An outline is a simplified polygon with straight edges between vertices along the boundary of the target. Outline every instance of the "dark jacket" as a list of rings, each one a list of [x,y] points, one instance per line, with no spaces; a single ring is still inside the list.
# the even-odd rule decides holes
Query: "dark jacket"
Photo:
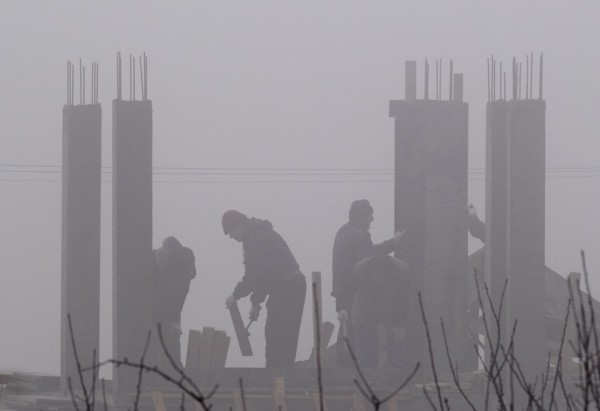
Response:
[[[352,315],[353,325],[355,329],[366,322],[377,324],[382,322],[387,328],[403,326],[410,309],[410,281],[408,265],[402,261],[387,255],[376,254],[357,270],[357,291],[354,298],[352,309]]]
[[[183,306],[189,290],[191,280],[196,276],[195,258],[193,252],[187,247],[180,246],[168,251],[164,247],[154,251],[154,313],[155,321],[164,324],[175,322],[180,323]]]
[[[394,250],[393,238],[382,243],[374,245],[371,238],[370,231],[357,227],[351,219],[339,229],[334,240],[332,268],[333,288],[331,295],[336,298],[336,311],[345,310],[350,312],[354,295],[356,291],[355,265],[359,261],[376,253],[389,254]]]
[[[249,225],[244,233],[242,241],[243,247],[245,272],[242,279],[236,286],[233,292],[234,298],[239,299],[251,294],[250,299],[253,305],[259,305],[265,300],[266,296],[286,286],[291,276],[298,271],[299,266],[285,241],[274,229],[269,221],[251,218]]]

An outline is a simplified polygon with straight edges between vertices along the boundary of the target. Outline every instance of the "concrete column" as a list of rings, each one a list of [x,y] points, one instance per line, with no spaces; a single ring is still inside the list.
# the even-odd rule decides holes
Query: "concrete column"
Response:
[[[484,274],[485,282],[489,288],[491,297],[491,302],[501,317],[501,332],[502,344],[507,347],[508,341],[505,330],[510,330],[506,309],[506,305],[502,304],[502,312],[499,311],[501,304],[503,290],[508,278],[507,265],[507,239],[508,229],[507,225],[508,205],[508,147],[510,103],[503,100],[487,102],[486,121],[486,205],[485,220],[486,226],[485,239]],[[486,316],[492,321],[490,329],[492,333],[492,341],[497,339],[496,329],[493,325],[493,315],[488,306],[486,310]],[[485,293],[481,289],[486,307],[489,301],[485,301]],[[486,349],[486,357],[490,358],[489,349]]]
[[[72,322],[78,357],[83,368],[92,366],[94,351],[98,356],[99,340],[100,226],[101,164],[101,104],[75,106],[66,104],[63,109],[63,157],[62,192],[62,239],[61,300],[61,387],[67,389],[67,379],[71,379],[73,388],[77,390],[81,388],[67,318],[69,314]],[[92,374],[88,372],[86,376],[86,385],[90,387]]]
[[[418,303],[417,292],[421,292],[432,337],[436,366],[442,369],[447,368],[447,364],[440,325],[440,318],[444,319],[450,347],[457,361],[464,357],[466,334],[465,318],[466,310],[467,256],[467,230],[466,221],[468,200],[467,196],[468,180],[468,104],[461,101],[423,100],[411,100],[407,93],[407,101],[390,101],[390,117],[395,118],[395,230],[406,230],[405,238],[397,256],[410,264],[413,281],[412,308],[408,326],[408,357],[411,361],[421,360],[426,352],[427,343]],[[407,77],[407,82],[415,81]],[[457,94],[462,96],[462,89]]]
[[[509,162],[508,167],[508,211],[507,215],[508,237],[507,251],[508,255],[507,265],[509,276],[508,303],[507,307],[510,324],[518,321],[515,343],[516,357],[531,382],[545,370],[545,257],[545,101],[539,100],[511,101],[510,122],[510,137],[508,141]]]
[[[512,326],[517,321],[515,340],[515,355],[530,382],[544,371],[545,357],[545,283],[545,100],[526,100],[496,101],[488,103],[487,116],[486,215],[486,281],[489,285],[494,306],[499,307],[502,288],[508,279],[508,284],[505,297],[502,324],[503,344],[507,345]]]
[[[133,361],[139,361],[143,351],[148,331],[152,329],[152,106],[150,100],[138,101],[113,100],[113,356],[117,359],[127,358]],[[122,366],[113,370],[113,383],[116,390],[121,392],[134,390],[137,380],[137,371]]]

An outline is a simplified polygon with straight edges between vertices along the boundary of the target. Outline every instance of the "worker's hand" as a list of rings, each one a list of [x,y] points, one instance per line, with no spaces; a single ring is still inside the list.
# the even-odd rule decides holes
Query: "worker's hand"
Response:
[[[345,323],[348,319],[348,313],[347,311],[342,309],[343,310],[338,311],[338,319],[340,323]]]
[[[400,231],[396,232],[393,238],[393,242],[395,247],[397,248],[400,244],[400,241],[404,234],[405,234],[405,230]]]
[[[248,317],[250,321],[257,321],[259,317],[259,312],[260,314],[261,307],[257,305],[252,305],[250,311],[249,310],[249,315]]]
[[[405,333],[403,328],[399,327],[391,327],[389,331],[391,337],[393,342],[397,344],[401,343],[404,339],[405,337]]]
[[[473,204],[469,204],[468,209],[468,215],[471,216],[477,216],[477,211]]]
[[[233,295],[228,296],[225,301],[225,306],[227,309],[231,309],[233,306],[237,301],[237,300]]]

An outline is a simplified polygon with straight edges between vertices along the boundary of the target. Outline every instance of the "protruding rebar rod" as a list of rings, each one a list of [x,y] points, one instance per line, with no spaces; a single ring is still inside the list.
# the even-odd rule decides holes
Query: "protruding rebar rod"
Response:
[[[450,65],[449,84],[449,101],[452,101],[453,99],[453,60],[450,60]]]
[[[496,64],[493,53],[491,59],[492,66],[491,64],[491,97],[492,101],[495,101],[495,78]]]
[[[492,101],[491,100],[490,80],[490,58],[488,58],[487,61],[487,90],[488,102]]]
[[[144,92],[145,94],[144,87],[143,66],[142,61],[142,57],[140,54],[139,59],[139,69],[140,73],[141,91],[141,100],[144,100]]]
[[[98,93],[100,90],[100,66],[97,62],[96,64],[96,103],[97,105],[100,100],[98,94]]]
[[[438,78],[439,66],[439,62],[437,58],[436,61],[436,72],[435,89],[435,99],[438,100]]]
[[[134,56],[133,57],[133,69],[132,67],[133,75],[133,99],[135,102],[136,98],[136,60]]]
[[[439,89],[439,100],[442,100],[442,58],[440,58],[440,64],[439,69],[440,67],[439,74],[439,81],[438,85]]]
[[[147,56],[145,52],[144,54],[144,72],[145,88],[144,86],[145,94],[145,100],[149,99],[148,98],[148,84],[147,61]]]
[[[75,66],[73,62],[71,65],[71,105],[74,105],[74,91],[75,81],[74,70]]]
[[[539,78],[539,99],[543,99],[543,53],[541,53],[540,55],[540,59]]]
[[[427,59],[425,59],[425,65],[424,88],[424,100],[428,100],[429,98],[429,64]]]
[[[521,93],[522,88],[521,83],[522,85],[522,64],[520,61],[518,64],[518,96],[519,100],[522,99],[522,91]]]
[[[512,62],[512,99],[516,101],[517,95],[517,84],[516,65],[516,59],[517,58],[513,57]]]
[[[503,90],[503,68],[501,60],[499,63],[500,76],[499,79],[499,88],[500,100],[504,99],[503,98],[502,92]]]
[[[70,77],[71,73],[71,69],[69,66],[69,60],[67,60],[67,107],[69,104],[69,97],[71,92],[70,87],[71,89],[71,79]]]
[[[533,56],[533,52],[531,52],[530,55],[530,72],[531,70],[530,77],[530,87],[529,98],[532,99],[533,99],[533,69],[534,65]]]
[[[130,53],[129,60],[129,72],[130,76],[129,83],[129,99],[132,100],[132,95],[133,97],[132,90],[132,56]]]
[[[526,93],[525,98],[526,100],[529,99],[529,71],[530,73],[529,66],[529,55],[527,55],[526,58]]]
[[[79,103],[81,106],[82,102],[82,63],[80,58],[79,67]]]

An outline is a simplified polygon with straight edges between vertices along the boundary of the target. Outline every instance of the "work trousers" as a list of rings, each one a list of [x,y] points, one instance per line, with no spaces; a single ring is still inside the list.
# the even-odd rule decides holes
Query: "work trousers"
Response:
[[[271,293],[266,304],[267,312],[265,331],[266,349],[265,347],[266,367],[292,367],[295,362],[300,328],[306,293],[306,280],[304,275],[298,271],[287,280],[285,285]]]
[[[379,366],[380,346],[379,342],[378,321],[374,320],[366,321],[356,327],[354,336],[355,340],[355,354],[360,367],[365,368],[376,368]],[[388,328],[385,333],[387,340],[385,346],[387,354],[387,359],[385,367],[397,368],[402,366],[402,344],[399,342],[394,342]]]

